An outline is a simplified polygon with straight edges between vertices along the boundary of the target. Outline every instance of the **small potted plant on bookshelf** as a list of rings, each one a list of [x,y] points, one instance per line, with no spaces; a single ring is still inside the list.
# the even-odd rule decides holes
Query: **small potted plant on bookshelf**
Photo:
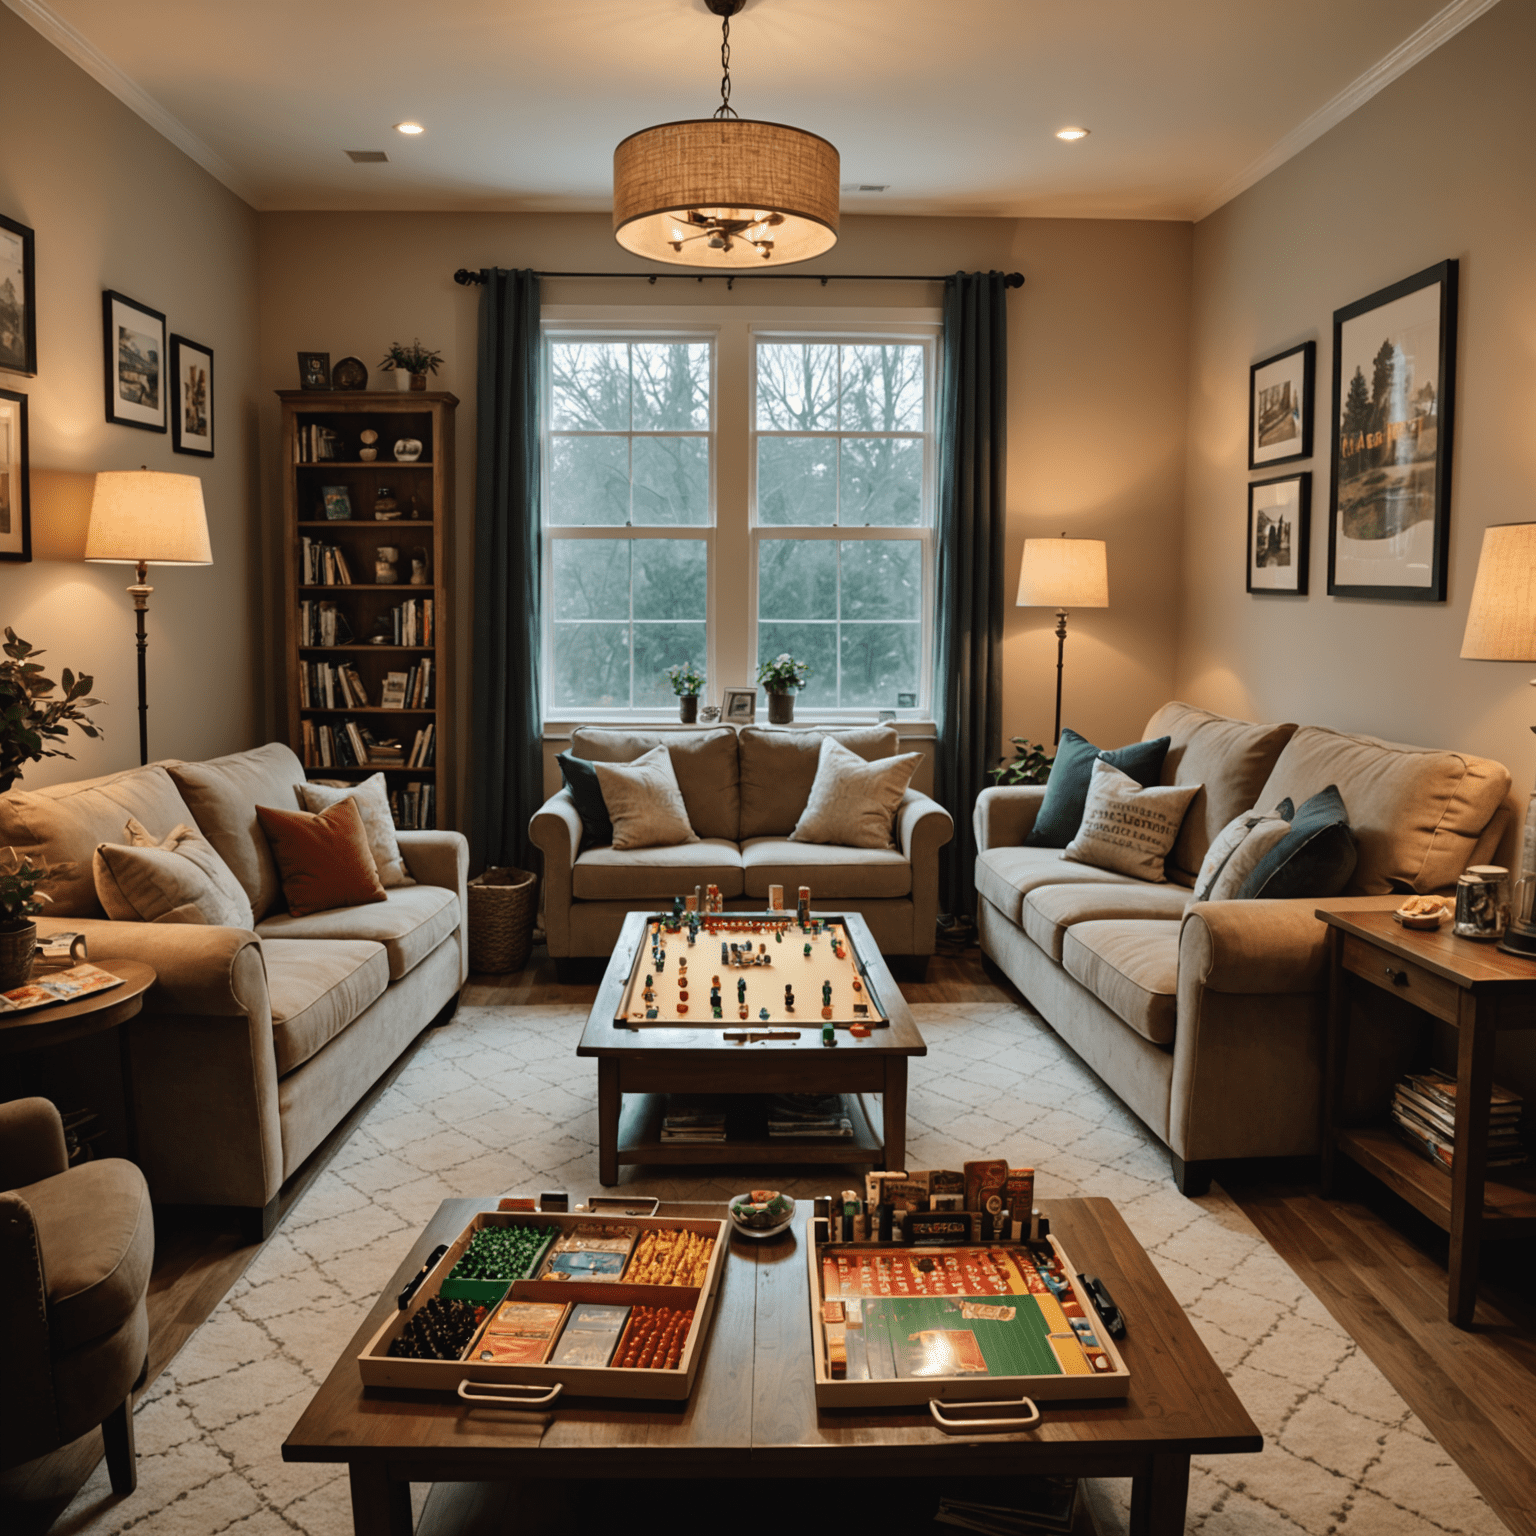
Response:
[[[37,930],[33,917],[52,899],[37,887],[52,875],[68,872],[66,866],[58,865],[51,867],[44,861],[33,862],[30,856],[20,855],[14,847],[0,848],[0,993],[25,985],[31,978],[37,943]]]
[[[781,725],[793,722],[794,694],[805,686],[811,669],[809,664],[795,660],[787,653],[782,653],[775,658],[760,665],[757,676],[758,683],[765,688],[768,696],[769,723]]]
[[[443,355],[438,351],[422,347],[418,337],[409,347],[395,342],[391,344],[380,366],[381,370],[394,374],[397,388],[423,392],[426,388],[427,374],[437,374]]]
[[[704,674],[690,662],[683,664],[676,664],[665,669],[665,674],[679,700],[681,723],[692,724],[697,722],[699,693],[705,682]]]
[[[102,734],[83,711],[102,702],[88,696],[94,683],[91,675],[75,675],[68,667],[62,673],[63,693],[54,693],[59,685],[44,675],[44,668],[35,658],[41,654],[7,625],[5,629],[4,660],[0,662],[0,793],[10,789],[21,776],[23,765],[50,756],[72,757],[54,742],[64,739],[73,724],[87,737],[97,738]]]

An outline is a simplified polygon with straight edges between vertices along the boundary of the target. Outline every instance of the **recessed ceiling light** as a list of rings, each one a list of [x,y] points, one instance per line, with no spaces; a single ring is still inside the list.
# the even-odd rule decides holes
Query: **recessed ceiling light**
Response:
[[[425,131],[422,124],[412,121],[405,121],[395,125],[396,131],[409,136],[419,135]]]
[[[1090,130],[1080,127],[1066,127],[1056,132],[1055,136],[1059,139],[1065,141],[1076,141],[1088,137]]]

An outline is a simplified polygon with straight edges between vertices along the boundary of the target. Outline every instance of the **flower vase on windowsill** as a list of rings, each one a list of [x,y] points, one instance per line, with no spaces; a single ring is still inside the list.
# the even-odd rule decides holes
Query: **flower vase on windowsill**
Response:
[[[793,723],[794,695],[805,686],[810,670],[809,664],[797,661],[787,653],[782,653],[772,660],[762,662],[758,669],[757,682],[767,691],[769,724],[786,725]]]
[[[684,724],[697,724],[699,701],[699,696],[695,694],[679,695],[680,721]]]
[[[705,676],[692,662],[671,665],[664,670],[664,674],[678,699],[681,724],[690,725],[697,722],[699,703],[699,693],[705,682]]]
[[[791,692],[769,691],[767,695],[768,705],[768,722],[773,725],[787,725],[793,722],[795,695]]]

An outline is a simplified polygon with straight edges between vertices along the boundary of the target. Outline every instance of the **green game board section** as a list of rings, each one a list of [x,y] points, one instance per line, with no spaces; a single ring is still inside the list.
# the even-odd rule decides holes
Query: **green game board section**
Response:
[[[893,1362],[897,1376],[908,1377],[913,1356],[907,1337],[926,1330],[969,1330],[975,1335],[991,1376],[1055,1376],[1063,1374],[1048,1341],[1049,1328],[1032,1295],[1003,1295],[973,1299],[984,1304],[1014,1306],[1018,1313],[1012,1322],[961,1318],[962,1297],[867,1298],[862,1304],[871,1374],[885,1376],[876,1361]]]

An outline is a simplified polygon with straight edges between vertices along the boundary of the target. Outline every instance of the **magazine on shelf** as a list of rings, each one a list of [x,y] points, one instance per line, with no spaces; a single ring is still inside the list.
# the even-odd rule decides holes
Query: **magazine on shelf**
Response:
[[[0,1014],[20,1012],[77,1000],[123,984],[120,978],[88,963],[50,974],[44,978],[0,994]]]

